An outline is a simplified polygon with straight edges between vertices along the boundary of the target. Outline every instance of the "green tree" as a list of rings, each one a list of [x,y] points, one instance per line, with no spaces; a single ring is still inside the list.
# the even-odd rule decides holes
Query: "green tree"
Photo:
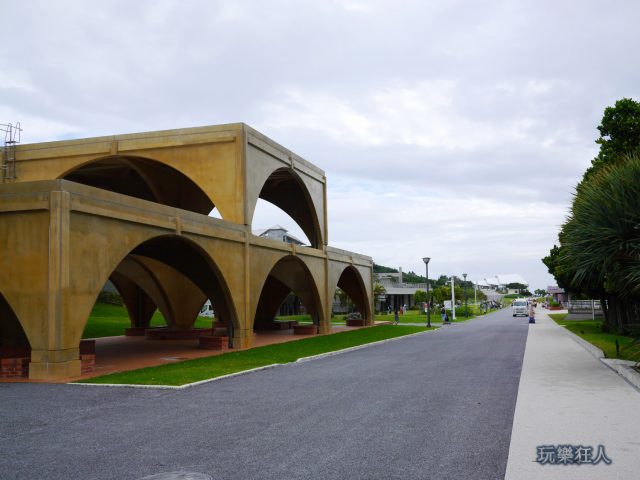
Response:
[[[414,304],[422,305],[423,302],[427,302],[427,292],[422,290],[416,290],[416,291],[413,296]]]
[[[505,286],[509,289],[510,289],[519,290],[517,291],[525,290],[527,289],[527,285],[525,284],[514,282],[515,283],[510,283]]]
[[[555,278],[557,285],[567,291],[576,291],[580,289],[571,282],[575,273],[572,263],[566,261],[566,256],[562,255],[563,251],[562,242],[562,233],[564,229],[563,225],[560,235],[560,245],[554,245],[550,251],[548,256],[542,258],[542,262],[547,266],[549,273]],[[565,258],[565,262],[561,262],[561,258]]]
[[[445,285],[435,288],[432,292],[432,300],[438,303],[442,303],[447,300],[451,300],[451,289],[450,285]],[[464,292],[462,288],[457,285],[454,289],[454,296],[456,301],[463,301],[464,297]],[[468,299],[473,299],[473,291],[467,291]]]
[[[403,273],[403,281],[406,283],[426,283],[426,277],[419,275],[412,271],[407,272]]]
[[[386,294],[386,290],[384,286],[381,284],[376,282],[374,286],[373,293],[375,297],[376,297],[380,295],[384,295]]]
[[[640,155],[628,155],[622,161],[601,167],[582,187],[574,200],[570,215],[562,231],[562,246],[557,261],[556,268],[561,274],[573,271],[570,281],[574,290],[606,297],[605,311],[608,325],[620,332],[628,332],[637,321],[637,310],[640,291]]]
[[[380,265],[374,263],[373,268],[374,273],[398,273],[398,270],[396,269]]]
[[[437,287],[445,286],[449,281],[449,277],[445,275],[440,275],[438,279],[435,282],[434,286]]]
[[[346,307],[350,311],[352,310],[353,304],[352,300],[346,292],[338,287],[336,290],[335,294],[338,298],[341,306]]]
[[[542,297],[546,295],[546,290],[542,289],[535,289],[534,292],[537,296]]]
[[[592,161],[591,167],[585,172],[582,184],[587,180],[603,166],[613,164],[623,159],[625,155],[631,155],[637,151],[640,146],[640,103],[628,98],[623,98],[616,102],[614,107],[606,107],[601,123],[598,127],[601,136],[595,142],[600,145],[599,153]]]

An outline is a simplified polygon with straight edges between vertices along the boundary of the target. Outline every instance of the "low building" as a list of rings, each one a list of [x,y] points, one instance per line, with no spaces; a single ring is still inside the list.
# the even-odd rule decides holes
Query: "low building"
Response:
[[[568,295],[563,288],[556,286],[547,286],[547,293],[551,296],[553,301],[563,304],[568,301]]]
[[[383,286],[386,292],[384,301],[377,298],[375,303],[378,310],[387,310],[390,306],[392,310],[400,309],[401,306],[413,307],[415,304],[413,297],[418,290],[427,291],[427,283],[407,283],[403,282],[402,268],[399,268],[397,273],[381,273],[375,274],[375,280]]]

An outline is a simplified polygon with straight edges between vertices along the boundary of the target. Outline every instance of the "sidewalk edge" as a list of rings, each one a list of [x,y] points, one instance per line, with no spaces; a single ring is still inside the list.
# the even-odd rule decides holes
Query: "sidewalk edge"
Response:
[[[580,337],[574,333],[556,323],[556,325],[560,328],[576,342],[596,358],[603,364],[615,372],[622,377],[637,390],[640,392],[640,374],[628,364],[622,363],[617,359],[606,359],[603,351]]]

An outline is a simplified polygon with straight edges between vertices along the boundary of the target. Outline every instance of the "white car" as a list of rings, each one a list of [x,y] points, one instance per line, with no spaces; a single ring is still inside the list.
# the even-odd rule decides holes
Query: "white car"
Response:
[[[520,299],[516,299],[512,304],[512,311],[513,317],[515,317],[519,315],[528,316],[528,303],[526,300]]]

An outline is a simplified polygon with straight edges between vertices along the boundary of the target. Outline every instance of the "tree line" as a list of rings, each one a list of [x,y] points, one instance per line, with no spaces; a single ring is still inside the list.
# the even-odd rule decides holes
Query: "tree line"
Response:
[[[600,299],[604,315],[604,330],[627,334],[640,334],[638,320],[640,313],[640,103],[628,98],[623,98],[605,109],[602,121],[598,128],[600,135],[596,142],[601,148],[575,189],[572,203],[567,220],[560,228],[559,241],[542,260],[556,280],[559,286],[572,293]]]

